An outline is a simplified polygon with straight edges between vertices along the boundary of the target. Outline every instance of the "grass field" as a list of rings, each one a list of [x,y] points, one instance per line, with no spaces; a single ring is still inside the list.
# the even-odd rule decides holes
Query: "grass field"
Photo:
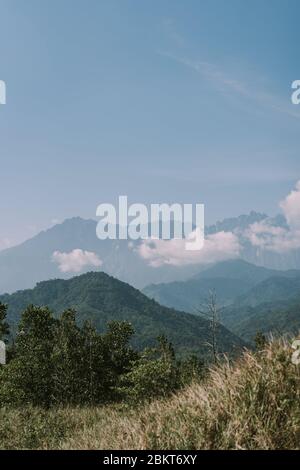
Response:
[[[181,449],[300,449],[300,367],[292,364],[290,343],[282,341],[274,341],[261,353],[245,353],[243,357],[232,365],[226,361],[211,370],[207,379],[201,384],[194,384],[167,399],[155,401],[149,404],[133,407],[125,404],[95,408],[71,408],[44,410],[36,408],[12,409],[0,408],[0,449]]]

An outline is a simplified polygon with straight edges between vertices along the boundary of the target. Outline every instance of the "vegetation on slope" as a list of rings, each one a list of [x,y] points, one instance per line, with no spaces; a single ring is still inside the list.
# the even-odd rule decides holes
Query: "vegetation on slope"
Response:
[[[86,321],[91,321],[99,333],[104,333],[108,321],[127,321],[131,323],[135,331],[135,335],[132,340],[132,345],[140,350],[155,345],[156,338],[161,335],[166,335],[173,345],[176,351],[182,354],[193,353],[207,355],[207,343],[210,337],[210,326],[207,320],[199,317],[162,306],[145,296],[138,290],[102,272],[92,272],[66,280],[54,280],[39,283],[34,289],[19,291],[13,294],[0,296],[0,302],[8,305],[8,321],[15,332],[22,313],[29,304],[49,307],[58,316],[64,311],[71,308],[76,308],[78,322],[81,326]],[[218,341],[220,352],[232,353],[246,345],[242,340],[221,325],[218,330]]]
[[[266,334],[271,333],[278,335],[288,333],[295,334],[300,328],[299,302],[300,294],[300,270],[278,271],[256,266],[241,260],[230,260],[215,265],[187,281],[153,285],[146,287],[143,292],[150,297],[169,307],[176,305],[186,311],[197,313],[202,302],[206,301],[209,290],[213,289],[217,294],[218,302],[223,308],[220,317],[220,321],[224,326],[247,342],[253,342],[256,332],[261,331]]]
[[[134,331],[130,323],[113,321],[109,322],[105,334],[99,334],[88,321],[80,328],[76,323],[76,313],[72,310],[65,310],[60,318],[54,318],[49,308],[29,306],[22,315],[15,341],[8,348],[8,363],[0,369],[0,403],[9,407],[36,406],[46,407],[77,405],[86,406],[121,402],[136,403],[160,396],[166,396],[178,389],[196,377],[200,378],[204,371],[204,364],[195,355],[185,359],[178,359],[172,346],[164,336],[158,338],[156,347],[142,352],[135,350],[130,343]],[[0,339],[6,335],[5,326],[5,306],[0,304]]]
[[[241,336],[241,338],[250,343],[254,340],[255,336],[258,331],[266,335],[281,336],[285,334],[296,335],[300,327],[300,298],[298,294],[298,297],[290,301],[285,300],[274,302],[266,302],[254,307],[248,306],[243,307],[238,305],[232,306],[224,309],[222,313],[222,320],[227,327],[237,334]]]

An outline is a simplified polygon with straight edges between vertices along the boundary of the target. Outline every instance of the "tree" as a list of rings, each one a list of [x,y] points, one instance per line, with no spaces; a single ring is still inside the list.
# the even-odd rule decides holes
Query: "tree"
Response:
[[[143,354],[132,364],[132,370],[123,376],[121,382],[121,389],[124,397],[130,401],[137,403],[154,398],[159,397],[166,396],[177,389],[179,385],[178,374],[178,370],[173,346],[163,335],[158,338],[158,343],[157,347],[145,350]]]
[[[7,322],[6,323],[7,310],[7,306],[3,304],[0,301],[0,340],[3,340],[9,333],[9,326]]]
[[[92,404],[99,403],[103,403],[111,400],[112,373],[109,366],[110,360],[109,351],[106,350],[106,345],[104,339],[106,335],[100,335],[96,330],[91,321],[86,321],[83,327],[82,332],[84,340],[84,357],[85,371],[84,375],[85,385],[85,402]]]
[[[51,311],[47,308],[29,306],[22,315],[15,344],[15,356],[9,365],[9,378],[12,392],[24,403],[49,407],[53,399],[53,349],[55,328],[57,321],[53,319]]]
[[[210,321],[211,341],[207,344],[211,347],[213,359],[215,365],[218,361],[218,331],[220,323],[220,313],[222,309],[218,306],[217,301],[217,296],[215,290],[211,290],[209,293],[209,297],[207,303],[203,307],[198,310],[198,313],[204,316],[204,317]]]
[[[195,355],[191,355],[186,358],[181,360],[178,362],[179,378],[181,387],[185,386],[193,382],[200,382],[205,377],[206,369],[204,362],[199,358]]]
[[[75,404],[82,403],[84,399],[85,386],[84,376],[86,372],[86,365],[84,362],[84,338],[82,332],[76,323],[76,312],[72,309],[65,310],[60,319],[56,324],[53,351],[53,394],[55,402],[67,404]]]
[[[121,377],[132,369],[132,364],[137,360],[139,356],[137,352],[133,350],[132,346],[130,344],[131,337],[133,336],[134,332],[133,326],[129,322],[121,321],[112,321],[108,323],[108,329],[105,335],[103,335],[103,346],[105,354],[105,361],[107,372],[107,377],[109,381],[109,389],[110,399],[116,399],[118,396],[118,391]]]

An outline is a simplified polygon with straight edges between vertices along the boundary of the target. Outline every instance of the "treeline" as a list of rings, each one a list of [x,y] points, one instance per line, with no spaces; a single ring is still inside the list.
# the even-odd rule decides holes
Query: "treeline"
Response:
[[[55,318],[49,308],[29,306],[22,315],[15,338],[7,346],[7,364],[0,367],[0,405],[28,405],[48,407],[55,405],[91,405],[125,401],[136,403],[169,394],[192,381],[202,379],[204,372],[204,364],[195,355],[181,361],[176,357],[173,347],[164,336],[158,337],[156,347],[141,352],[132,348],[131,341],[134,331],[131,323],[114,321],[108,323],[106,333],[100,335],[88,320],[80,328],[76,322],[76,310],[69,309],[63,312],[60,318]],[[9,333],[6,317],[7,307],[0,303],[0,340],[7,340]]]

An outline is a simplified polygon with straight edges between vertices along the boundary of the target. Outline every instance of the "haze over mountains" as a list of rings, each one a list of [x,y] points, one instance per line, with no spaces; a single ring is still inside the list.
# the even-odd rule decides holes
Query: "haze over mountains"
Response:
[[[0,252],[0,295],[21,290],[12,296],[2,295],[0,300],[10,304],[10,317],[13,322],[29,303],[48,305],[56,311],[69,307],[79,307],[80,318],[86,318],[86,312],[92,313],[99,329],[103,329],[105,322],[112,318],[131,320],[136,323],[140,344],[148,344],[153,335],[148,336],[148,330],[158,333],[166,320],[166,332],[182,350],[187,347],[186,341],[190,342],[188,348],[192,350],[197,337],[202,337],[203,319],[188,316],[171,311],[147,299],[152,298],[164,306],[178,310],[195,314],[201,305],[206,302],[210,290],[216,290],[219,304],[223,306],[221,322],[225,327],[248,343],[252,341],[257,331],[268,332],[296,332],[300,327],[300,316],[297,311],[300,304],[300,271],[299,250],[287,251],[280,254],[253,245],[245,235],[253,225],[264,223],[276,233],[285,227],[286,222],[282,216],[271,219],[262,214],[253,212],[236,218],[228,219],[206,228],[206,236],[210,244],[213,234],[233,234],[238,237],[241,248],[238,259],[226,259],[231,252],[218,253],[216,245],[217,256],[213,253],[211,264],[207,258],[205,263],[177,264],[164,263],[153,265],[140,249],[141,241],[115,240],[100,241],[96,236],[96,221],[76,218],[66,220],[20,245]],[[112,304],[113,308],[106,309],[107,300],[112,295],[109,287],[102,296],[103,287],[109,284],[114,285],[120,281],[105,276],[105,272],[142,290],[147,297],[135,294],[141,303],[135,312],[122,307],[123,298],[118,296]],[[102,271],[97,278],[89,275],[70,280],[70,284],[57,280],[39,284],[32,290],[23,290],[33,288],[37,282],[60,278],[69,279],[75,275],[91,271]],[[92,287],[88,285],[87,280],[98,285],[93,292],[94,299],[92,303],[85,303],[85,294],[90,300]],[[75,285],[79,288],[77,294],[73,288],[69,301],[65,289]],[[149,311],[154,309],[145,323],[141,320],[145,311]],[[178,336],[182,332],[186,339],[182,342]],[[207,324],[204,329],[208,335]]]
[[[296,250],[280,253],[268,250],[262,246],[255,246],[250,242],[247,230],[257,224],[263,223],[276,230],[285,230],[286,222],[282,215],[272,219],[263,214],[252,212],[236,218],[228,219],[206,228],[206,234],[210,251],[203,261],[188,263],[175,260],[175,264],[165,256],[160,264],[151,262],[151,244],[147,246],[148,251],[141,250],[141,242],[124,240],[99,240],[96,236],[96,221],[78,218],[69,219],[41,233],[18,246],[7,249],[0,252],[0,293],[11,292],[21,289],[34,287],[37,282],[54,278],[69,278],[78,273],[83,273],[92,270],[101,270],[137,287],[142,288],[152,283],[158,283],[189,279],[211,263],[228,259],[237,256],[249,262],[269,268],[282,269],[300,268],[300,251]],[[227,286],[226,303],[230,300],[232,295],[240,288],[242,293],[248,286],[242,281],[238,284]],[[235,238],[239,244],[239,252],[228,249],[228,242],[222,245],[224,234]],[[208,238],[217,235],[217,238]]]

